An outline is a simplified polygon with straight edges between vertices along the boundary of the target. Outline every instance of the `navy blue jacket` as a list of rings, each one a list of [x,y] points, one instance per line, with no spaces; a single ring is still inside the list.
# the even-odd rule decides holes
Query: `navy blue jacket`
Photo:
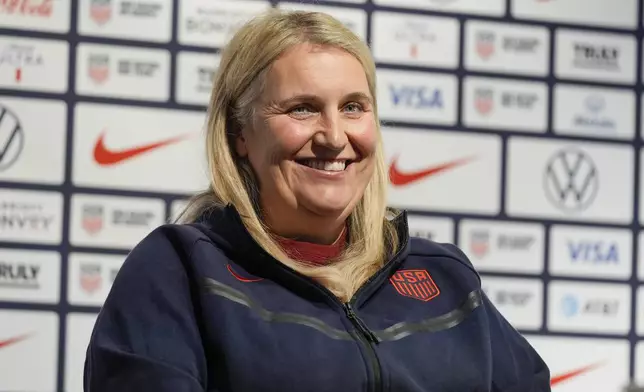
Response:
[[[85,392],[191,392],[202,391],[233,392],[291,391],[498,392],[550,392],[550,370],[527,341],[504,319],[482,292],[479,276],[467,258],[456,246],[409,237],[405,212],[395,218],[402,247],[345,305],[325,288],[270,257],[252,240],[232,206],[207,215],[200,223],[185,225],[166,224],[152,232],[131,251],[120,271],[97,320],[87,352],[84,378]]]

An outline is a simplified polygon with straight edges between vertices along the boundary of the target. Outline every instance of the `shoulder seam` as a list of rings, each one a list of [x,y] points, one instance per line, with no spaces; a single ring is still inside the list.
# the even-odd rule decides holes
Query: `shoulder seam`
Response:
[[[191,225],[183,225],[190,230],[195,231],[198,233],[198,238],[194,239],[192,243],[189,244],[190,248],[188,254],[189,259],[193,258],[192,257],[192,255],[195,245],[200,241],[206,241],[207,236],[201,231],[195,227]]]
[[[187,256],[188,256],[188,260],[192,260],[192,255],[195,245],[198,241],[204,239],[199,237],[195,239],[190,243],[185,242],[183,246],[180,244],[175,243],[171,237],[177,236],[178,234],[176,230],[172,230],[173,227],[179,225],[164,225],[159,228],[165,238],[169,243],[175,250],[176,253],[179,249],[176,248],[177,244],[184,249]],[[187,225],[184,227],[193,228]],[[200,236],[204,233],[199,232]]]
[[[451,255],[443,254],[433,254],[413,253],[409,253],[409,256],[433,257],[442,257],[455,260],[469,269],[474,273],[475,273],[480,282],[481,280],[479,272],[475,269],[471,263],[472,262],[465,262],[462,260],[458,258]]]

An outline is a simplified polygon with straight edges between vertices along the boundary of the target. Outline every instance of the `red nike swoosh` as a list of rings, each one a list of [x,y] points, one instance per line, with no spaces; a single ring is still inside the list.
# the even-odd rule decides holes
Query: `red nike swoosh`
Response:
[[[399,157],[395,157],[392,162],[389,168],[389,178],[392,185],[397,186],[404,186],[430,176],[436,175],[442,172],[464,164],[474,159],[473,157],[456,160],[441,164],[417,171],[411,172],[403,172],[399,170],[397,162]]]
[[[117,151],[111,150],[105,146],[104,140],[105,136],[105,131],[100,136],[95,145],[93,153],[95,161],[102,166],[107,166],[117,164],[140,155],[149,151],[181,141],[191,135],[183,135],[153,143]]]
[[[553,387],[564,382],[579,376],[588,372],[600,366],[602,364],[593,364],[584,367],[572,370],[567,372],[561,373],[552,377],[551,378],[551,386]]]
[[[19,342],[28,338],[30,334],[26,334],[24,335],[18,336],[11,338],[3,340],[0,340],[0,349],[5,348],[11,345]]]

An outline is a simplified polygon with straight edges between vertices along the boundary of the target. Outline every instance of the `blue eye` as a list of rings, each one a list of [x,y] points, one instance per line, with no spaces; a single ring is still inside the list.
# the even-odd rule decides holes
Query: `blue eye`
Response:
[[[311,112],[311,111],[308,107],[304,106],[299,106],[292,109],[291,110],[292,113],[299,114],[305,114]]]
[[[362,111],[362,106],[357,103],[350,103],[345,106],[345,110],[354,113],[361,111]]]

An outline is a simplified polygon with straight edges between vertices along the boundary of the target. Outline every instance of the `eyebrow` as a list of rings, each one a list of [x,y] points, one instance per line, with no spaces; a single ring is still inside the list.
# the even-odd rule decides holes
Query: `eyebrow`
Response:
[[[279,101],[274,102],[281,107],[288,106],[297,102],[310,102],[319,100],[319,96],[311,94],[301,94]],[[372,98],[368,95],[362,92],[354,92],[346,95],[343,98],[344,101],[366,101],[370,104],[374,104]]]

